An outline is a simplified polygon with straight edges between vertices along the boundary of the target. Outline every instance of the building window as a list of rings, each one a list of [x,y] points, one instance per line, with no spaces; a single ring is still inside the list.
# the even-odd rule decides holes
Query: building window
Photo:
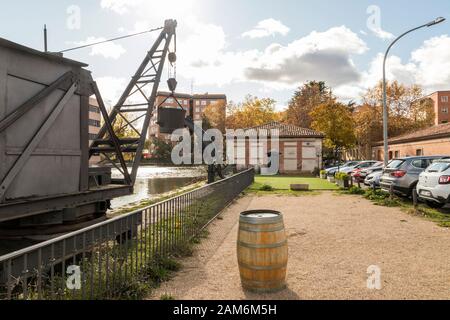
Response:
[[[417,149],[416,152],[416,156],[423,156],[423,150],[421,149]]]
[[[200,101],[196,101],[196,105],[199,106],[200,105]]]
[[[447,124],[449,122],[445,120],[440,122],[442,123],[440,124]]]
[[[203,100],[202,102],[201,100],[201,105],[204,106],[208,105],[207,104],[207,101]]]
[[[89,119],[89,125],[92,126],[96,127],[100,127],[100,121],[91,119]]]
[[[447,114],[448,114],[448,107],[445,107],[441,109],[441,112]]]
[[[201,113],[201,108],[197,107],[195,110],[196,113]]]
[[[89,134],[89,140],[92,141],[96,139],[97,138],[97,134]]]
[[[170,104],[174,103],[174,99],[172,98],[168,98],[166,101],[166,103],[170,103]]]
[[[392,160],[393,158],[393,152],[391,151],[390,150],[388,156],[389,154],[389,160]]]
[[[100,113],[100,111],[99,107],[90,105],[89,107],[89,111],[95,113]]]
[[[450,102],[449,101],[449,97],[447,96],[442,96],[441,98],[441,102],[446,103]]]
[[[400,152],[399,151],[395,151],[395,158],[399,158],[400,156]]]

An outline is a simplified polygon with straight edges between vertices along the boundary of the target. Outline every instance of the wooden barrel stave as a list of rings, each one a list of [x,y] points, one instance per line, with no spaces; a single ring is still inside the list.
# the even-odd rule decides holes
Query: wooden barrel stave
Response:
[[[285,281],[287,268],[288,254],[288,249],[286,235],[283,220],[281,214],[279,214],[279,219],[273,218],[267,224],[262,218],[260,222],[256,220],[250,222],[241,216],[238,241],[238,259],[242,285],[246,290],[257,292],[273,292],[281,290],[286,287]]]

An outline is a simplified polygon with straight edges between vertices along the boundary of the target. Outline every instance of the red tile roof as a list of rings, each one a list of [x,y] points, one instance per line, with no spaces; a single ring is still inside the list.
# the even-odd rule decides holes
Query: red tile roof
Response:
[[[395,137],[388,140],[390,144],[398,144],[410,142],[437,139],[441,138],[450,137],[450,123],[446,123],[448,124],[443,124],[416,131],[412,133],[407,134]],[[378,146],[383,145],[383,141],[379,141],[373,146]]]
[[[277,122],[271,122],[266,124],[259,126],[243,129],[246,131],[255,130],[259,133],[260,130],[279,130],[279,134],[281,138],[319,138],[323,139],[324,135],[321,133],[311,129],[303,128],[297,126],[285,124]]]

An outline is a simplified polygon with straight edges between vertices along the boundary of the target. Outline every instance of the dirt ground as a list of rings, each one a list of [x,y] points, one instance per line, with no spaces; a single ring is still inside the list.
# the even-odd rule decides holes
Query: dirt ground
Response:
[[[150,299],[160,299],[161,295],[168,294],[179,300],[225,299],[229,300],[254,299],[280,300],[293,299],[450,299],[450,231],[422,218],[409,215],[397,208],[379,207],[360,197],[339,195],[331,192],[325,192],[320,194],[297,197],[285,196],[247,196],[240,199],[223,213],[222,217],[209,227],[210,236],[198,245],[193,256],[182,261],[183,269],[170,281],[154,292]],[[279,293],[262,295],[245,292],[241,289],[236,252],[239,213],[246,209],[275,209],[283,212],[288,237],[289,255],[287,289]],[[382,290],[371,290],[367,288],[368,266],[380,267]]]

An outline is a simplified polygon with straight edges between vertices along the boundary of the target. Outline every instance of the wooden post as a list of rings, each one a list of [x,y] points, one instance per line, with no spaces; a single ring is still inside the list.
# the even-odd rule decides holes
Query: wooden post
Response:
[[[414,188],[412,194],[413,202],[415,210],[417,210],[418,206],[418,196],[416,188],[415,190]]]

